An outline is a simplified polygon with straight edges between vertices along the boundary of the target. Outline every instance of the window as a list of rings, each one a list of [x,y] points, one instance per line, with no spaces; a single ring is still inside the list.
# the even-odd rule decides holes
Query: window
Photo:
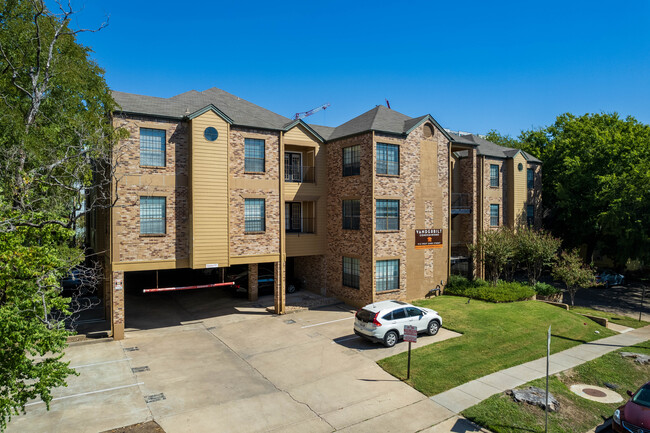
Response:
[[[292,182],[302,182],[302,156],[300,153],[292,152],[285,152],[285,181]]]
[[[166,234],[166,197],[140,197],[140,233],[145,235],[156,234]]]
[[[530,227],[534,225],[534,205],[527,205],[527,225]]]
[[[490,167],[490,186],[493,187],[499,187],[499,166],[497,165],[491,164]]]
[[[534,169],[528,168],[527,171],[527,188],[529,189],[533,189],[534,187]]]
[[[262,139],[245,138],[245,172],[257,173],[261,173],[265,172],[265,141]]]
[[[383,260],[376,262],[376,291],[380,292],[399,289],[399,260]],[[395,312],[393,317],[395,320]]]
[[[360,175],[360,145],[357,145],[343,148],[343,171],[342,176]]]
[[[399,146],[390,144],[378,143],[376,148],[377,152],[376,159],[377,157],[376,170],[377,174],[399,175]]]
[[[491,204],[490,207],[490,226],[499,226],[499,205],[497,204]]]
[[[285,227],[287,232],[301,232],[301,202],[286,202],[285,205]]]
[[[166,144],[165,131],[163,130],[140,128],[140,165],[145,166],[165,167],[165,158]]]
[[[399,230],[399,200],[376,200],[376,231],[395,230]]]
[[[343,225],[343,229],[359,230],[360,226],[360,200],[342,200]]]
[[[357,258],[343,257],[342,268],[342,282],[344,286],[350,287],[354,288],[359,289],[359,259]]]
[[[265,231],[265,199],[245,199],[245,232],[260,232]]]

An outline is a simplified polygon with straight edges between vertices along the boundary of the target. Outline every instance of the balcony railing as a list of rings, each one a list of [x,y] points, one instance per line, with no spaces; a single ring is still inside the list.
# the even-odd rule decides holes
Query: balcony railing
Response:
[[[314,183],[314,174],[315,170],[313,166],[285,165],[285,182],[305,182]]]
[[[294,219],[287,217],[285,220],[285,228],[287,233],[315,233],[315,218],[306,218]]]
[[[467,214],[471,213],[470,195],[466,193],[451,193],[451,214]]]

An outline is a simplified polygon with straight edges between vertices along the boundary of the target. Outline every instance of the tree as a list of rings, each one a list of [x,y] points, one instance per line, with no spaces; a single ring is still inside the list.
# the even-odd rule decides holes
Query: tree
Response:
[[[566,288],[570,295],[571,301],[571,305],[574,306],[574,300],[576,292],[580,288],[594,284],[594,273],[592,269],[583,262],[577,249],[574,250],[562,252],[552,273],[553,277],[564,282]]]
[[[506,228],[502,228],[498,230],[483,232],[475,245],[468,245],[468,246],[473,257],[484,265],[486,272],[486,279],[495,287],[506,266],[512,259],[515,253],[515,246],[514,239],[510,230]]]
[[[591,261],[594,250],[599,249],[622,265],[630,258],[649,261],[650,254],[650,126],[641,123],[632,117],[620,118],[618,114],[588,114],[577,116],[568,113],[557,117],[553,125],[536,130],[522,131],[517,140],[491,132],[490,138],[499,144],[516,146],[543,160],[543,184],[545,225],[554,235],[563,239],[566,247],[587,246],[587,261]]]
[[[39,397],[49,406],[52,388],[63,385],[67,376],[74,373],[61,359],[67,336],[65,321],[70,312],[70,299],[61,298],[59,279],[84,259],[84,251],[75,243],[74,226],[85,212],[98,205],[111,206],[108,187],[114,174],[112,145],[123,133],[112,128],[110,117],[115,105],[100,68],[89,56],[90,49],[79,44],[76,35],[86,29],[72,30],[68,25],[75,12],[69,6],[60,5],[58,14],[50,11],[42,0],[0,0],[0,152],[3,156],[0,167],[0,431],[14,414],[24,411],[27,400]]]
[[[519,263],[526,267],[527,273],[528,281],[532,286],[536,283],[544,269],[554,263],[557,256],[557,252],[560,247],[561,241],[543,230],[536,230],[526,227],[521,227],[516,234],[516,256]]]

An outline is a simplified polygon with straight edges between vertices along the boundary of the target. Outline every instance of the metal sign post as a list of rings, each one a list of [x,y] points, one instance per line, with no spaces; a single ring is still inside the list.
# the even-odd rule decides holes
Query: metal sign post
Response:
[[[551,331],[551,326],[549,326],[547,337],[547,352],[546,375],[546,387],[545,410],[545,432],[548,433],[548,416],[549,396],[548,398],[549,390],[549,375],[550,353]]]
[[[411,352],[411,342],[417,342],[417,327],[410,325],[405,325],[404,330],[404,341],[408,341],[409,345],[408,350],[408,355],[407,376],[407,380],[410,379]]]

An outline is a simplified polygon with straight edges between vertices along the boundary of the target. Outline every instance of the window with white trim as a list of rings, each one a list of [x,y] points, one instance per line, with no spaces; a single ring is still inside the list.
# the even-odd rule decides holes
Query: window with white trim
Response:
[[[152,129],[146,128],[140,128],[140,165],[144,166],[161,167],[165,167],[166,145],[166,134],[165,130]]]
[[[166,234],[166,197],[150,197],[144,196],[140,198],[140,234],[146,235],[159,234]]]
[[[261,232],[265,231],[265,199],[245,199],[245,232]]]
[[[393,260],[380,260],[376,261],[376,291],[380,292],[399,289],[399,260],[395,259]]]

